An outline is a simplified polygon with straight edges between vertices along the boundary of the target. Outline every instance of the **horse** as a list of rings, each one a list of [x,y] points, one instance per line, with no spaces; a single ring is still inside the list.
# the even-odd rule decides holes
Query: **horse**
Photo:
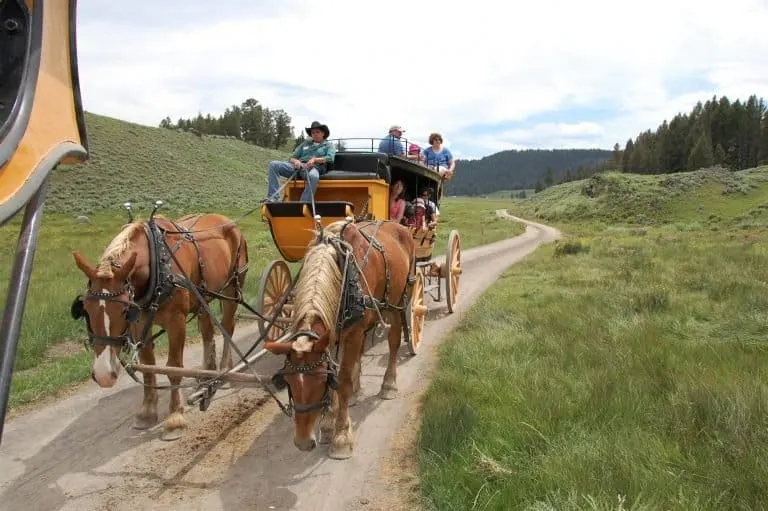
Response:
[[[266,342],[264,348],[273,353],[286,356],[284,367],[272,378],[277,387],[288,387],[290,403],[294,411],[294,444],[300,451],[312,451],[318,444],[314,431],[318,418],[322,415],[320,426],[320,443],[331,443],[328,455],[336,460],[352,457],[354,438],[348,412],[351,397],[359,391],[362,353],[366,334],[386,317],[391,325],[388,334],[389,354],[388,364],[378,396],[382,399],[393,399],[397,396],[396,367],[408,294],[416,278],[415,244],[407,227],[391,221],[366,221],[352,224],[350,220],[330,223],[325,229],[320,228],[310,243],[296,282],[290,340],[286,342]],[[338,367],[331,352],[334,346],[342,352]]]
[[[230,336],[234,333],[236,310],[242,299],[241,289],[247,273],[248,257],[247,243],[240,229],[227,217],[219,214],[198,214],[185,216],[174,221],[159,215],[146,222],[137,221],[126,224],[105,249],[94,268],[79,251],[72,252],[76,266],[88,277],[88,288],[85,296],[78,296],[72,306],[72,316],[76,319],[84,315],[94,356],[91,377],[102,388],[113,387],[120,373],[120,352],[135,345],[141,364],[155,365],[154,339],[147,340],[153,325],[160,325],[167,332],[169,348],[166,366],[183,367],[183,352],[186,339],[186,319],[190,313],[196,314],[203,339],[203,369],[216,370],[216,351],[212,320],[189,285],[195,286],[207,303],[218,298],[222,314],[221,324]],[[156,377],[155,373],[144,373],[143,378],[143,402],[135,417],[133,428],[141,430],[149,429],[158,423]],[[163,440],[175,440],[181,437],[185,423],[181,393],[178,387],[182,377],[168,375],[171,385],[170,413],[164,422]],[[225,341],[220,361],[220,370],[232,369],[231,346]]]

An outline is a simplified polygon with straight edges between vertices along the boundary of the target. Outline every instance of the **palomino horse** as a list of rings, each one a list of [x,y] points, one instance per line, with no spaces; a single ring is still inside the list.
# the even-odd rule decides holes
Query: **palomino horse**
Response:
[[[148,340],[152,325],[159,325],[167,332],[169,349],[166,366],[183,367],[183,353],[186,336],[186,319],[189,313],[198,313],[198,323],[203,339],[204,369],[216,370],[216,352],[212,320],[189,287],[185,274],[208,302],[219,297],[222,311],[221,324],[231,337],[234,330],[236,313],[247,269],[248,257],[246,241],[238,227],[227,217],[217,214],[187,215],[174,222],[158,216],[147,222],[134,222],[127,224],[105,249],[94,269],[78,251],[73,253],[75,263],[89,279],[88,292],[73,303],[73,317],[86,316],[89,338],[95,354],[92,377],[101,387],[112,387],[118,378],[121,364],[119,356],[122,349],[138,344],[140,363],[155,366],[154,343]],[[158,422],[156,374],[143,375],[144,390],[143,403],[135,418],[134,428],[148,429]],[[170,414],[165,421],[164,440],[178,439],[185,424],[179,376],[167,376],[171,384]],[[229,370],[232,366],[231,346],[225,341],[219,370]]]
[[[379,395],[383,399],[394,399],[397,393],[396,374],[397,352],[400,345],[407,293],[415,279],[415,251],[412,236],[406,227],[390,221],[352,223],[342,221],[333,223],[317,234],[306,253],[295,289],[292,329],[294,340],[286,343],[267,342],[264,347],[273,353],[286,355],[285,365],[273,379],[278,385],[287,383],[291,403],[295,412],[294,445],[303,452],[316,448],[315,425],[322,412],[320,443],[326,443],[333,432],[328,456],[338,459],[351,458],[354,443],[348,411],[351,396],[359,390],[360,367],[366,333],[386,316],[391,325],[389,332],[389,360]],[[333,352],[341,353],[340,367],[337,375]],[[329,407],[333,409],[332,417],[325,417]]]

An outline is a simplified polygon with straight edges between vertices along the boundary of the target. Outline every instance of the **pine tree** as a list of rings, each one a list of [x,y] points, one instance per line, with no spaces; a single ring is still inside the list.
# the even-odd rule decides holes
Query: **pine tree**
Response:
[[[707,132],[703,131],[698,138],[690,153],[687,165],[689,170],[696,170],[703,168],[711,167],[714,163],[714,156],[710,138]]]

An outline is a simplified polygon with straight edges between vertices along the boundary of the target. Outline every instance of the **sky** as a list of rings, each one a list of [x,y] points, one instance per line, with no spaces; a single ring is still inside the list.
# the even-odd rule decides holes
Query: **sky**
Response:
[[[440,132],[456,158],[477,158],[507,149],[540,148],[610,148],[674,116],[715,95],[745,99],[753,93],[768,100],[768,0],[734,0],[718,5],[701,0],[646,0],[642,3],[601,0],[539,0],[502,3],[498,0],[390,0],[380,3],[346,0],[232,0],[216,3],[199,0],[78,0],[77,38],[83,100],[86,111],[156,127],[161,119],[223,113],[224,109],[252,97],[271,109],[283,108],[292,118],[297,133],[316,119],[329,125],[332,138],[384,137],[391,124],[403,125],[407,139],[424,144],[430,132]]]

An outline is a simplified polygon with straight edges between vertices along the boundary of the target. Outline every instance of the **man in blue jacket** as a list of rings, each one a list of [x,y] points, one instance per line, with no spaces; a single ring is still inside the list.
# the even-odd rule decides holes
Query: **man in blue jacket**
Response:
[[[289,161],[273,161],[268,164],[268,192],[266,202],[272,202],[278,199],[274,197],[279,187],[279,177],[291,177],[296,170],[300,171],[298,176],[306,178],[307,183],[299,201],[310,202],[310,198],[314,196],[319,181],[319,177],[327,172],[327,164],[334,161],[336,150],[334,144],[327,140],[330,134],[328,126],[317,121],[313,121],[310,127],[304,130],[311,138],[296,147]]]
[[[405,155],[405,150],[403,142],[401,140],[402,135],[405,131],[400,125],[394,125],[390,127],[388,135],[380,141],[378,151],[386,154],[399,155]]]

